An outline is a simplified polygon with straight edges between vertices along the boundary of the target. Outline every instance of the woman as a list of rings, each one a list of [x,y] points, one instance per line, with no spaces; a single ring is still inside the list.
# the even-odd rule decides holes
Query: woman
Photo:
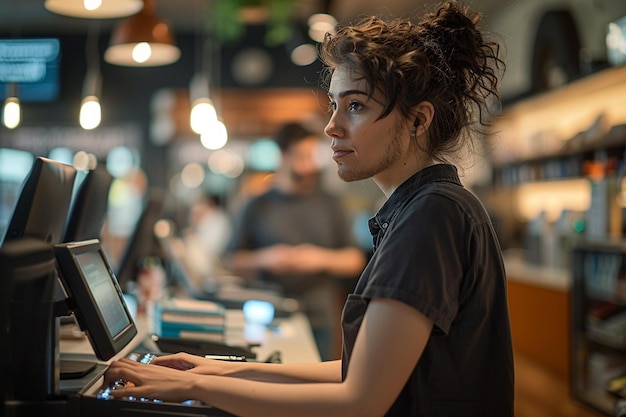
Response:
[[[480,17],[455,2],[447,2],[415,24],[400,19],[389,23],[373,17],[327,36],[321,51],[330,81],[328,91],[333,112],[324,132],[329,136],[339,176],[348,182],[372,177],[388,199],[369,223],[376,249],[342,312],[343,359],[315,364],[271,364],[215,362],[185,354],[160,357],[150,366],[124,360],[113,363],[106,374],[105,384],[122,377],[136,386],[118,391],[116,396],[156,397],[168,401],[196,399],[240,416],[454,416],[504,417],[513,415],[513,365],[504,271],[499,244],[483,205],[461,185],[455,166],[449,163],[468,145],[467,129],[485,126],[489,98],[497,99],[497,70],[503,66],[496,45],[485,41],[477,26]]]

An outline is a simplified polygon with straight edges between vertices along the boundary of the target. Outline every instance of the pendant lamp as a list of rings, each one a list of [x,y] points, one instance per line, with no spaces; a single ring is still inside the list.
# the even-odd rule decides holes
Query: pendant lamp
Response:
[[[2,111],[2,115],[3,123],[7,128],[12,129],[16,128],[20,124],[21,120],[21,106],[20,101],[18,98],[17,89],[17,85],[14,83],[8,83],[6,87],[7,91],[6,97]]]
[[[180,51],[174,42],[174,38],[168,23],[155,14],[154,0],[144,0],[143,9],[137,14],[125,19],[113,30],[108,48],[105,53],[104,58],[108,63],[123,66],[157,66],[166,65],[176,62],[180,56]]]
[[[45,8],[50,11],[57,14],[73,17],[93,19],[126,17],[135,14],[141,10],[143,6],[143,0],[46,0],[44,4]]]
[[[87,63],[87,72],[83,86],[83,98],[81,105],[79,116],[79,122],[82,128],[86,130],[91,130],[96,128],[100,125],[102,113],[101,112],[100,98],[102,87],[102,79],[99,68],[99,54],[98,49],[99,25],[90,25],[86,41],[85,52]]]

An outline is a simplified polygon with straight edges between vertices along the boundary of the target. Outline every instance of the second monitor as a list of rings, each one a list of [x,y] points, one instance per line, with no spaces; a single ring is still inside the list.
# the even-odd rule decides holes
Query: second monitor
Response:
[[[137,334],[137,329],[131,314],[127,307],[121,290],[98,240],[94,240],[66,243],[54,246],[59,272],[64,286],[68,294],[68,306],[74,313],[80,326],[85,331],[98,358],[102,360],[108,360],[121,351]]]
[[[65,229],[61,242],[78,241],[101,238],[101,232],[105,219],[108,207],[108,197],[113,178],[104,165],[99,164],[94,169],[90,170],[85,173],[81,172],[77,173],[77,184],[75,186],[75,191],[67,219],[67,223]],[[78,177],[79,173],[82,177]]]
[[[76,171],[74,167],[39,156],[34,162],[29,174],[22,184],[16,204],[3,241],[28,237],[41,239],[52,244],[60,243],[62,237],[70,204]]]

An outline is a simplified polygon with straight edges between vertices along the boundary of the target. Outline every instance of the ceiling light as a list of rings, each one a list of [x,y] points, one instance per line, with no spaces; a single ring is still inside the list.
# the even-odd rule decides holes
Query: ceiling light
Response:
[[[6,127],[10,129],[14,129],[20,124],[21,118],[21,107],[20,102],[17,96],[17,85],[14,83],[7,83],[7,90],[6,99],[4,103],[3,110],[3,122]]]
[[[318,13],[309,17],[308,21],[309,31],[308,31],[310,38],[317,42],[323,42],[326,33],[334,33],[337,25],[337,21],[335,17],[331,15],[323,13]]]
[[[87,73],[84,82],[81,106],[79,116],[79,122],[82,128],[86,130],[92,130],[99,126],[101,122],[101,107],[99,99],[101,92],[101,87],[102,81],[99,69],[97,42],[98,36],[98,30],[91,30],[97,26],[92,26],[88,34],[86,43]]]
[[[214,106],[211,100],[207,98],[199,99],[193,102],[193,104],[190,115],[190,125],[193,131],[199,134],[201,134],[211,129],[213,125],[217,120],[217,114]]]
[[[73,17],[97,19],[104,18],[117,18],[129,16],[138,13],[143,7],[143,0],[46,0],[44,4],[45,8],[50,11],[57,14]]]
[[[217,115],[215,107],[209,96],[209,84],[207,78],[201,74],[196,74],[191,80],[189,89],[190,93],[191,108],[190,117],[190,124],[193,131],[200,134],[211,129],[212,124],[217,120]]]
[[[98,97],[93,95],[83,97],[79,117],[79,121],[82,128],[86,130],[90,130],[94,129],[100,125],[101,119],[101,106]]]
[[[154,0],[145,0],[143,8],[141,12],[122,21],[114,30],[111,36],[109,48],[105,52],[104,59],[109,63],[124,66],[158,66],[170,64],[176,62],[180,56],[180,50],[175,44],[169,24],[154,13]]]
[[[317,48],[310,40],[305,31],[305,27],[298,26],[294,29],[292,38],[285,44],[285,46],[291,60],[295,65],[302,66],[306,66],[311,64],[317,60],[318,56]]]
[[[299,66],[305,66],[309,65],[313,63],[317,60],[318,56],[317,49],[315,45],[306,43],[299,45],[292,50],[290,55],[291,61],[295,64]]]
[[[224,123],[221,120],[217,119],[212,122],[207,130],[201,133],[200,137],[201,143],[205,148],[211,150],[215,150],[220,149],[224,147],[228,141],[228,134],[227,129]]]
[[[3,119],[4,123],[7,128],[12,129],[16,128],[19,124],[21,119],[21,109],[19,99],[15,97],[8,97],[5,101],[3,111]]]
[[[99,126],[102,119],[102,109],[100,105],[99,92],[100,88],[92,85],[101,83],[99,74],[86,74],[83,97],[82,103],[81,101],[79,119],[80,125],[83,129],[88,130],[94,129]]]

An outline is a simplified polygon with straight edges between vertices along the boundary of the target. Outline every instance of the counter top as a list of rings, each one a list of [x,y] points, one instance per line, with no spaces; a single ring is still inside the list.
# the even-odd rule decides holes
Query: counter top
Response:
[[[246,323],[241,310],[227,310],[225,341],[230,344],[239,345],[258,345],[253,348],[261,360],[279,350],[283,363],[290,363],[319,362],[320,358],[308,320],[303,313],[296,313],[288,318],[277,319],[268,326],[263,326]],[[59,345],[59,351],[64,358],[96,357],[87,337],[80,338],[69,339],[61,338]],[[149,318],[143,315],[135,319],[139,334],[122,351],[111,360],[119,359],[126,356],[150,334]]]
[[[569,291],[571,284],[571,275],[569,270],[551,267],[537,265],[526,262],[520,254],[516,253],[505,253],[504,257],[507,279],[518,282],[562,291]]]

